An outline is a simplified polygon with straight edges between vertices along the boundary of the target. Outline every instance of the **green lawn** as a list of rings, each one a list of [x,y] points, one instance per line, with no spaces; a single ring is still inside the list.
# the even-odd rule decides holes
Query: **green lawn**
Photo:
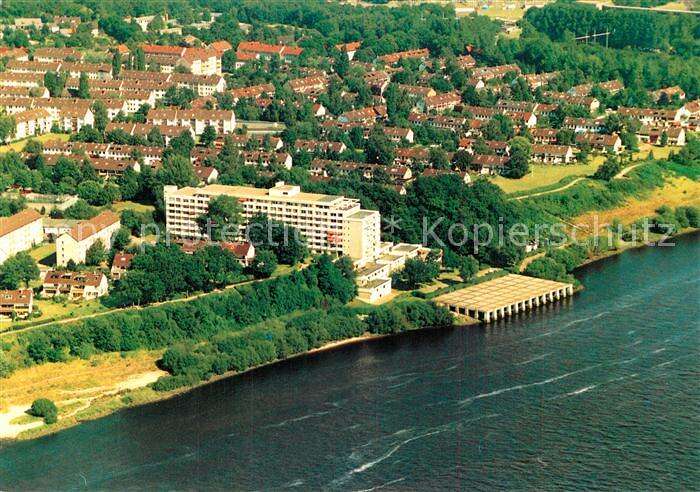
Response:
[[[131,201],[123,201],[119,202],[115,202],[112,207],[116,212],[120,212],[124,210],[132,210],[136,212],[152,212],[155,208],[151,205],[147,205],[138,203]]]
[[[26,144],[30,140],[36,140],[43,143],[44,142],[52,140],[68,141],[70,135],[64,134],[47,133],[49,134],[46,134],[21,140],[11,143],[7,145],[0,146],[0,153],[5,153],[13,150],[18,152],[23,150]]]
[[[0,322],[0,331],[6,331],[11,328],[16,328],[27,324],[53,321],[62,319],[88,315],[109,310],[108,308],[101,304],[99,300],[95,300],[75,302],[56,303],[49,299],[35,299],[34,304],[35,309],[39,309],[42,314],[40,317],[18,322],[4,321]]]
[[[568,177],[573,176],[587,176],[593,174],[600,164],[599,159],[593,157],[590,163],[586,164],[556,165],[532,164],[530,173],[524,177],[519,179],[511,179],[500,176],[492,177],[492,181],[502,189],[506,193],[516,193],[546,187],[555,184]]]

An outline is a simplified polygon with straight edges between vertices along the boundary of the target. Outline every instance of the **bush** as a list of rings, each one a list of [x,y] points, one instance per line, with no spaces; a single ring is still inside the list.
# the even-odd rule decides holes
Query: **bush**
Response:
[[[52,424],[57,422],[57,418],[58,410],[54,402],[45,398],[41,398],[34,401],[29,411],[31,415],[43,418],[46,424]]]

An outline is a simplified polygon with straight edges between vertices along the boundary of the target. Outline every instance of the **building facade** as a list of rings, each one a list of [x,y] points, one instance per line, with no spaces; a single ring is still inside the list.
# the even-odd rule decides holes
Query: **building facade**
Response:
[[[42,217],[40,213],[32,209],[27,209],[8,217],[0,218],[0,264],[4,262],[7,258],[23,251],[30,249],[43,241],[43,234]]]
[[[299,187],[278,182],[273,188],[265,189],[237,186],[211,185],[200,188],[185,187],[181,189],[171,186],[165,186],[166,223],[169,234],[181,239],[197,239],[203,237],[195,220],[200,216],[207,213],[209,201],[216,196],[225,195],[235,197],[242,206],[244,222],[257,215],[264,214],[269,218],[296,228],[305,238],[310,250],[315,252],[347,255],[358,264],[374,259],[378,254],[380,246],[380,216],[378,212],[361,209],[359,201],[341,196],[325,195],[301,192]],[[243,237],[246,226],[240,226],[239,235]]]

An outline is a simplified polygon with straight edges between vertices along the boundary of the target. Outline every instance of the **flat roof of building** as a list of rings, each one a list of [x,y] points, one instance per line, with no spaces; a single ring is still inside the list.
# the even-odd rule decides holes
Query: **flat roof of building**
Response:
[[[212,196],[227,195],[234,196],[238,198],[281,200],[292,202],[315,202],[331,204],[339,200],[344,200],[343,196],[337,196],[303,192],[300,192],[289,196],[285,195],[278,196],[270,195],[268,189],[242,186],[233,186],[217,184],[211,184],[203,187],[185,187],[177,190],[173,195],[208,195]]]
[[[356,271],[356,277],[362,277],[370,275],[376,272],[386,268],[386,265],[373,262],[368,262],[361,268]]]
[[[439,296],[434,300],[438,303],[458,306],[485,312],[505,307],[572,286],[571,284],[514,274],[510,274]]]
[[[347,217],[350,219],[363,219],[371,216],[379,212],[375,211],[369,210],[360,210]]]
[[[387,278],[383,278],[379,279],[375,279],[367,282],[363,285],[362,286],[358,286],[358,290],[368,290],[376,288],[383,285],[388,282],[391,282],[391,279]]]

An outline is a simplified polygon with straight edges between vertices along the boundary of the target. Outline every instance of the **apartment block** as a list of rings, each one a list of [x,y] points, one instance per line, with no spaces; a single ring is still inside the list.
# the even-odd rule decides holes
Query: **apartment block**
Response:
[[[43,234],[42,217],[40,213],[32,209],[26,209],[9,217],[0,218],[0,264],[4,262],[7,258],[21,252],[29,249],[43,241]]]
[[[70,231],[59,236],[56,241],[57,266],[66,266],[70,260],[77,264],[86,262],[85,261],[87,251],[96,241],[101,240],[106,249],[110,247],[112,235],[120,228],[120,220],[118,215],[110,211],[106,211],[89,220],[79,222]]]
[[[358,200],[344,197],[301,192],[299,187],[279,182],[269,189],[214,184],[199,188],[188,187],[180,189],[170,185],[164,188],[167,231],[179,239],[197,239],[202,237],[195,219],[208,212],[209,200],[222,194],[235,197],[241,205],[245,222],[260,214],[294,227],[304,236],[310,249],[315,252],[347,255],[359,265],[376,258],[380,245],[380,214],[376,211],[362,210]],[[246,226],[241,226],[239,233],[242,237]]]

